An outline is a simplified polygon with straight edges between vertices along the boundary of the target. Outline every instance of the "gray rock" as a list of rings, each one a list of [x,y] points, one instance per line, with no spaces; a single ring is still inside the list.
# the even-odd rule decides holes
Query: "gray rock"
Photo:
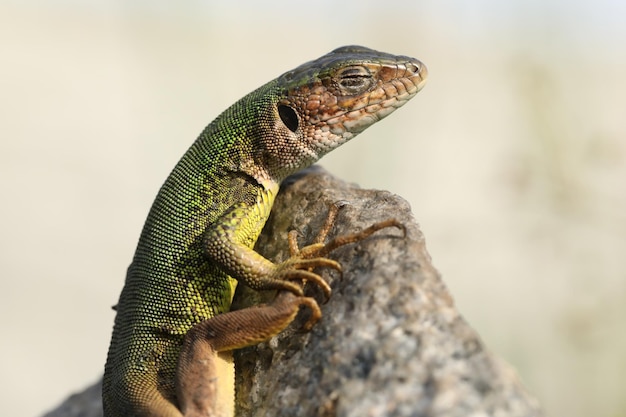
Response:
[[[43,417],[103,417],[102,403],[102,399],[101,395],[102,391],[102,379],[95,384],[87,388],[83,391],[70,395],[60,406],[44,415]]]
[[[277,261],[288,258],[287,233],[291,229],[298,230],[300,246],[308,244],[324,222],[329,205],[339,201],[345,202],[329,238],[356,232],[376,222],[394,217],[406,225],[407,235],[396,229],[385,229],[360,242],[337,249],[330,256],[342,264],[345,273],[322,271],[333,289],[331,299],[321,306],[323,316],[310,333],[299,331],[309,312],[304,309],[286,331],[267,342],[237,352],[237,410],[239,416],[371,416],[475,417],[484,416],[542,416],[539,404],[524,390],[511,368],[493,356],[455,308],[453,300],[434,267],[426,250],[424,238],[411,214],[408,202],[386,191],[363,190],[335,179],[320,168],[313,168],[288,180],[277,199],[272,215],[257,245],[265,256]],[[102,416],[98,388],[91,387],[81,394],[70,397],[59,409],[45,416]],[[235,301],[236,309],[270,299],[272,294],[260,294],[240,286]],[[308,292],[322,302],[323,297],[318,289],[307,288]]]

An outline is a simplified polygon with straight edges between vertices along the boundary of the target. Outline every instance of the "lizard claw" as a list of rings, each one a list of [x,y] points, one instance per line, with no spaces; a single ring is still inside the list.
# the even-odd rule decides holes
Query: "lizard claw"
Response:
[[[302,259],[298,254],[293,258],[291,258],[279,265],[276,279],[287,284],[288,282],[290,288],[285,289],[298,295],[302,295],[291,290],[291,285],[295,285],[299,288],[301,293],[304,281],[311,282],[320,288],[324,294],[327,301],[330,297],[331,289],[328,283],[318,274],[312,272],[315,267],[329,267],[341,273],[342,271],[341,265],[336,261],[326,258],[318,258]],[[298,285],[290,281],[300,281]]]

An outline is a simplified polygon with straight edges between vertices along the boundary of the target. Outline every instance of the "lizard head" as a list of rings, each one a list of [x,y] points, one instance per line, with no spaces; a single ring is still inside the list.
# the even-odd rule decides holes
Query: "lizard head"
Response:
[[[271,130],[264,136],[272,139],[260,144],[262,149],[261,162],[272,176],[279,180],[296,171],[312,164],[328,152],[346,142],[373,124],[390,114],[409,100],[424,86],[427,76],[426,66],[416,59],[384,53],[360,46],[346,46],[337,49],[313,61],[308,62],[282,75],[271,83],[275,92],[270,112],[264,115],[265,121],[260,124]]]

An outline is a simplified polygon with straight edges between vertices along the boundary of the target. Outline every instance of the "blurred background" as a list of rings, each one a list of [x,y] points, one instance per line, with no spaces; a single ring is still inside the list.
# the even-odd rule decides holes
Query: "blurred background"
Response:
[[[390,190],[408,199],[427,239],[427,246],[462,314],[481,335],[488,347],[515,367],[525,385],[541,402],[549,416],[626,416],[626,23],[626,3],[618,0],[420,1],[237,1],[223,2],[144,0],[0,0],[0,324],[3,334],[0,346],[0,416],[37,416],[99,378],[103,370],[117,299],[149,206],[167,174],[205,125],[238,98],[283,72],[345,44],[359,44],[388,52],[415,56],[428,64],[429,84],[411,103],[321,162],[330,172],[365,187]]]

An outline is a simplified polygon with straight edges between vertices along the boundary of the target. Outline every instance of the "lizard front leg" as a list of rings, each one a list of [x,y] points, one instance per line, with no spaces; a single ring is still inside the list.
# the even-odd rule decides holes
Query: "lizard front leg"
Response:
[[[301,295],[304,281],[309,281],[320,287],[327,297],[331,294],[328,284],[317,274],[312,272],[314,267],[326,266],[342,271],[338,263],[325,257],[331,251],[341,246],[361,240],[378,230],[392,226],[404,228],[398,221],[390,220],[376,224],[358,233],[339,237],[324,244],[340,206],[332,205],[327,220],[312,244],[299,249],[293,231],[289,235],[290,258],[280,264],[273,264],[246,246],[230,248],[227,253],[236,254],[238,270],[228,268],[229,274],[238,274],[245,282],[258,289],[279,289],[278,293],[273,302],[222,314],[197,324],[187,333],[179,356],[176,379],[179,405],[185,416],[221,416],[224,405],[217,402],[219,388],[223,390],[215,359],[218,353],[256,344],[266,340],[279,333],[293,321],[301,306],[308,306],[312,313],[303,328],[309,331],[322,315],[315,299]],[[233,215],[230,221],[220,223],[240,226],[248,221],[236,222]],[[222,230],[216,233],[222,236],[229,235],[228,231]]]
[[[249,309],[221,314],[195,324],[186,334],[178,355],[175,383],[178,406],[185,416],[231,416],[233,398],[229,398],[232,387],[232,365],[224,367],[228,361],[218,360],[218,353],[226,352],[263,341],[280,332],[293,320],[301,305],[308,305],[312,312],[311,322],[317,321],[321,315],[319,308],[314,299],[303,296],[301,281],[305,279],[318,285],[326,295],[330,296],[330,287],[320,276],[309,270],[316,266],[323,266],[340,269],[339,263],[326,258],[312,259],[293,257],[282,263],[275,264],[255,252],[252,248],[269,214],[277,187],[259,188],[254,203],[239,203],[224,212],[206,231],[203,239],[204,251],[208,261],[222,272],[222,280],[234,282],[232,278],[258,290],[281,290],[280,295],[270,304]],[[209,295],[214,297],[213,303],[222,305],[227,309],[231,302],[230,294]]]

